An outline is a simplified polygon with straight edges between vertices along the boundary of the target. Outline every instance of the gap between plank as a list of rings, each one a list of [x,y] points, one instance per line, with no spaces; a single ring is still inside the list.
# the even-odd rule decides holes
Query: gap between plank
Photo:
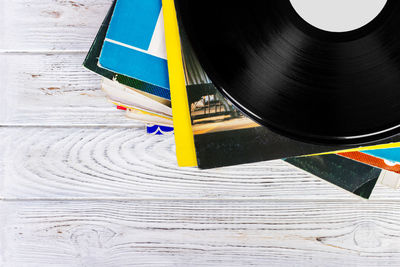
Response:
[[[18,198],[0,198],[0,202],[25,202],[30,201],[39,202],[46,201],[57,202],[61,201],[82,202],[100,201],[101,202],[125,202],[160,201],[173,202],[177,201],[196,202],[241,202],[261,202],[259,201],[268,202],[288,202],[286,203],[295,202],[300,202],[305,203],[309,202],[324,203],[396,203],[396,204],[400,203],[400,200],[395,200],[387,198],[373,199],[367,200],[355,197],[346,199],[345,198],[341,199],[302,199],[292,198],[294,199],[287,198],[283,199],[259,198],[193,198],[123,198],[113,197],[111,198],[28,198],[24,199]]]
[[[83,54],[88,53],[89,49],[87,51],[85,50],[6,50],[0,49],[0,56],[1,54],[10,55],[17,55],[22,54],[20,55],[31,54]]]

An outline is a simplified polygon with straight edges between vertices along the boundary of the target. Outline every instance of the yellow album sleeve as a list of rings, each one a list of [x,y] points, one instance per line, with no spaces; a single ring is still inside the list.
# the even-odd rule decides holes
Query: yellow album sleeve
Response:
[[[188,101],[186,87],[182,58],[179,31],[174,2],[173,0],[162,0],[166,41],[170,87],[173,119],[176,148],[176,153],[178,165],[182,167],[192,167],[197,166],[197,160],[195,148]]]

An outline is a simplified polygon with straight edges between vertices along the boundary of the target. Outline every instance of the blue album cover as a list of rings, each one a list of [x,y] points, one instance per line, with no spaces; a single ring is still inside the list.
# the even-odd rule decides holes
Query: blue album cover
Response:
[[[400,148],[389,148],[385,149],[380,149],[376,150],[362,151],[363,153],[377,157],[388,161],[395,162],[400,162]]]
[[[99,65],[104,68],[163,88],[169,89],[169,82],[165,40],[164,23],[161,0],[118,0],[107,33],[99,60]]]

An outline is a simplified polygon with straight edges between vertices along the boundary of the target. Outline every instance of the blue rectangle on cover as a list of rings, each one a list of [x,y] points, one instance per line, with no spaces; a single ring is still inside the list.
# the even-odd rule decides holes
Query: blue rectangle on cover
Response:
[[[118,0],[115,9],[113,17],[111,21],[107,35],[107,38],[133,46],[144,50],[148,50],[161,9],[161,2],[157,0]]]
[[[118,0],[109,27],[99,60],[99,65],[104,68],[120,74],[134,78],[169,90],[169,83],[167,62],[165,52],[165,42],[162,17],[162,7],[161,0]]]
[[[113,54],[115,56],[106,58],[107,68],[114,70],[119,69],[116,72],[131,76],[125,73],[135,73],[133,78],[143,81],[165,88],[169,88],[169,81],[167,69],[167,61],[160,58],[156,57],[134,50],[108,42],[105,42],[103,46],[103,50],[107,50],[107,53]],[[121,57],[123,57],[123,61],[128,65],[121,65]]]
[[[386,149],[380,149],[376,150],[362,151],[363,153],[371,155],[376,157],[381,158],[388,161],[395,162],[400,162],[400,148],[390,148]]]

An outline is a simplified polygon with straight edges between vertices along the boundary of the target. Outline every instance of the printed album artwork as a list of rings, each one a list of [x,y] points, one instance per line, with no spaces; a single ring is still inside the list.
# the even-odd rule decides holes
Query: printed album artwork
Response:
[[[83,64],[86,68],[103,77],[102,84],[102,89],[107,95],[109,102],[115,105],[118,110],[125,111],[125,116],[130,119],[137,120],[150,123],[147,130],[149,134],[155,133],[159,134],[162,133],[169,134],[173,131],[172,124],[172,114],[169,88],[163,88],[150,83],[146,81],[139,80],[104,68],[99,64],[99,60],[110,24],[112,18],[118,18],[121,11],[121,5],[122,1],[118,1],[119,10],[116,10],[117,1],[114,0],[101,26],[85,59]],[[159,10],[160,6],[157,2],[153,2],[153,9]],[[154,122],[164,129],[163,131],[155,130]],[[129,1],[128,4],[133,5],[140,4],[140,1]],[[161,48],[164,44],[162,38],[158,38]],[[160,14],[154,14],[154,18],[160,17]],[[125,19],[124,24],[131,23]],[[158,34],[163,35],[162,31]],[[125,27],[123,24],[119,27]],[[135,66],[139,66],[138,62]],[[169,126],[168,131],[166,127]]]
[[[99,65],[104,68],[112,71],[164,89],[169,91],[169,79],[167,65],[167,59],[165,43],[164,23],[161,1],[123,0],[118,0],[115,7],[103,45],[99,60]],[[130,11],[135,10],[135,12]],[[135,62],[135,64],[130,63]]]
[[[202,68],[195,54],[194,54],[183,27],[179,27],[182,50],[182,55],[184,63],[184,69],[189,106],[197,158],[198,166],[205,169],[267,160],[294,157],[292,156],[315,154],[322,152],[339,150],[341,147],[326,146],[307,143],[288,138],[278,134],[260,125],[249,118],[242,113],[218,91]],[[397,140],[395,137],[392,141]]]
[[[381,158],[386,160],[389,162],[399,163],[400,161],[400,156],[399,149],[395,148],[386,148],[388,149],[384,149],[369,151],[364,152],[369,155]]]
[[[103,68],[99,63],[99,59],[102,52],[103,46],[109,27],[113,15],[119,15],[114,13],[117,1],[114,1],[101,26],[96,37],[93,42],[92,46],[88,53],[83,65],[88,69],[106,78],[111,80],[115,80],[122,84],[151,94],[166,99],[170,101],[170,93],[169,88],[164,88],[150,83],[145,81],[139,80],[135,78]],[[118,65],[123,65],[121,61]],[[133,0],[130,5],[134,4]],[[148,2],[154,2],[153,0]],[[122,24],[121,27],[125,27]],[[130,23],[129,21],[126,23]]]
[[[397,161],[386,160],[384,156],[378,157],[370,154],[376,153],[378,153],[374,150],[371,151],[363,151],[365,152],[358,151],[343,153],[339,153],[340,156],[359,162],[363,163],[385,170],[400,174],[400,163]],[[397,148],[392,151],[396,151],[396,154],[400,153],[399,152],[399,148]]]
[[[232,104],[221,95],[202,69],[186,40],[184,35],[181,31],[181,38],[187,93],[190,110],[192,127],[199,166],[205,168],[219,166],[227,166],[232,164],[259,161],[265,157],[265,150],[270,145],[260,146],[260,134],[265,128],[256,123],[236,109]],[[364,198],[369,197],[381,173],[380,169],[376,168],[333,154],[308,157],[290,158],[285,160],[290,164]],[[214,133],[221,133],[222,139],[215,139]],[[208,139],[201,138],[206,135],[212,136]],[[229,157],[233,152],[235,157]]]
[[[248,110],[243,110],[243,106],[238,106],[227,99],[214,84],[204,70],[181,20],[182,10],[175,10],[174,2],[192,8],[180,0],[114,0],[96,36],[84,62],[84,66],[102,77],[101,86],[109,103],[128,119],[145,122],[147,135],[175,135],[177,162],[179,166],[194,167],[205,169],[279,159],[299,169],[363,198],[369,198],[377,182],[396,189],[400,185],[399,150],[399,136],[370,142],[371,146],[365,147],[354,145],[347,147],[329,144],[324,145],[289,137],[271,130],[250,118]],[[251,89],[244,86],[243,91]]]

